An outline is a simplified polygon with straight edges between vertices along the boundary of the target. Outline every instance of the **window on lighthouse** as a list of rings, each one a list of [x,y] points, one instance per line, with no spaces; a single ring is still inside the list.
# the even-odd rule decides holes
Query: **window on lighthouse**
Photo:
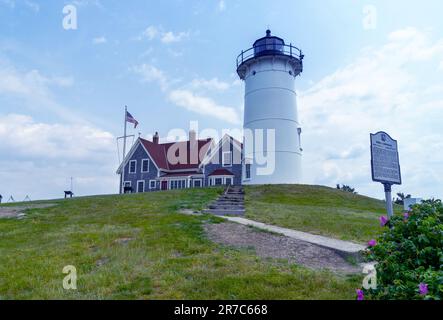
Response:
[[[244,179],[246,180],[250,180],[251,178],[251,167],[252,159],[247,158],[246,160],[245,158],[244,175]]]
[[[300,128],[298,128],[298,135],[299,141],[300,151],[303,151],[303,148],[301,146],[301,137],[302,129]]]

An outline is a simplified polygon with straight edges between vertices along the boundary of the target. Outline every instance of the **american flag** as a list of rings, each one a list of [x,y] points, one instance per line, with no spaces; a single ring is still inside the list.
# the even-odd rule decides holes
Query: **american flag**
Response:
[[[126,121],[130,123],[133,123],[134,124],[134,128],[136,128],[137,127],[139,123],[130,113],[126,111]]]

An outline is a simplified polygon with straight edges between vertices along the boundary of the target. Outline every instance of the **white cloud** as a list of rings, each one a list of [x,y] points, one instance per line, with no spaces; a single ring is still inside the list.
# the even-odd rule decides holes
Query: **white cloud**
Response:
[[[163,91],[167,90],[169,85],[169,81],[167,77],[162,70],[159,69],[154,66],[146,64],[141,64],[143,65],[136,66],[131,68],[132,71],[141,76],[142,81],[145,82],[157,82],[160,86]]]
[[[24,71],[18,70],[12,65],[0,61],[0,94],[4,97],[10,97],[19,102],[21,108],[37,112],[48,111],[55,114],[66,121],[73,122],[86,122],[84,118],[80,117],[74,110],[58,103],[55,98],[52,92],[52,87],[69,87],[74,84],[74,80],[70,77],[50,76],[46,76],[42,74],[37,70]]]
[[[102,36],[101,37],[97,37],[93,39],[93,44],[103,44],[107,43],[107,41],[106,37]]]
[[[141,36],[136,37],[136,40],[141,40],[146,39],[150,41],[157,39],[159,39],[162,43],[167,44],[175,43],[180,42],[189,38],[191,32],[185,31],[178,32],[168,31],[164,31],[162,27],[149,26],[142,32]]]
[[[114,138],[111,134],[91,126],[79,124],[48,124],[35,122],[32,117],[25,115],[13,114],[3,115],[0,119],[0,147],[1,153],[10,153],[17,157],[45,159],[62,159],[72,161],[82,160],[87,161],[100,161],[102,154],[106,154],[115,149]]]
[[[440,174],[443,170],[443,158],[440,154],[443,138],[443,131],[439,130],[443,121],[443,94],[437,90],[439,83],[430,79],[439,79],[415,71],[431,65],[443,58],[443,39],[433,40],[430,35],[413,28],[407,28],[390,34],[383,46],[376,48],[365,48],[354,61],[325,77],[300,95],[300,113],[304,124],[302,141],[304,150],[305,175],[308,183],[326,184],[333,186],[337,183],[344,183],[353,185],[362,193],[370,194],[381,198],[383,194],[380,185],[371,182],[370,171],[369,134],[384,129],[399,141],[400,155],[403,177],[403,186],[394,187],[394,190],[404,190],[417,196],[442,196],[443,182]]]
[[[192,89],[202,88],[206,89],[222,91],[228,89],[230,85],[215,78],[210,80],[200,79],[195,79],[191,81],[189,85],[183,87],[178,89],[172,87],[180,80],[172,80],[161,70],[154,66],[146,64],[142,64],[131,68],[132,71],[140,76],[143,82],[157,82],[162,90],[167,93],[168,99],[176,105],[192,112],[217,118],[233,124],[240,124],[240,118],[235,108],[230,107],[217,104],[212,98],[196,94]]]
[[[443,71],[443,60],[442,60],[439,65],[439,69]]]
[[[61,197],[64,191],[69,185],[69,177],[74,177],[75,191],[77,195],[108,193],[117,193],[118,183],[114,174],[117,163],[117,158],[114,138],[112,134],[95,127],[87,125],[57,123],[53,124],[37,122],[30,116],[17,114],[7,114],[0,117],[0,192],[5,198],[12,194],[16,200],[22,200],[27,194],[34,200],[42,198]]]
[[[188,38],[189,36],[189,32],[184,32],[174,33],[171,31],[164,33],[161,38],[161,41],[166,44],[168,44],[182,41],[183,40]]]
[[[70,77],[50,76],[43,75],[37,70],[26,71],[18,70],[13,66],[0,60],[0,93],[5,97],[9,96],[21,102],[20,104],[30,110],[37,111],[45,110],[56,114],[62,119],[70,121],[84,122],[85,121],[69,108],[57,103],[50,87],[69,87],[73,85],[75,80]]]
[[[144,32],[143,31],[143,36],[149,40],[152,40],[156,38],[159,34],[160,33],[156,26],[150,26],[149,27],[148,26]]]
[[[210,90],[221,91],[225,91],[231,87],[231,84],[227,83],[228,82],[221,81],[217,78],[213,78],[208,80],[206,79],[199,78],[197,79],[192,80],[191,85],[193,88],[197,89],[202,88]]]
[[[188,110],[199,114],[211,116],[228,122],[234,124],[240,124],[240,119],[237,112],[234,108],[225,106],[219,105],[210,98],[196,95],[192,92],[188,90],[174,90],[169,93],[169,99],[175,104]]]

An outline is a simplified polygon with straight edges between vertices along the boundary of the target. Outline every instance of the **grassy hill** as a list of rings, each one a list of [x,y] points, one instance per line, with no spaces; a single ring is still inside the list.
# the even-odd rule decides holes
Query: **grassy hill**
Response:
[[[0,299],[329,299],[355,299],[355,287],[360,287],[361,276],[350,277],[325,271],[314,271],[284,261],[259,258],[252,250],[229,248],[215,244],[206,237],[203,227],[205,223],[219,223],[219,218],[208,216],[194,216],[179,214],[178,210],[182,207],[200,209],[220,193],[221,189],[201,189],[117,196],[98,196],[54,201],[55,207],[28,210],[25,219],[0,219]],[[252,205],[275,205],[277,200],[285,211],[291,204],[291,195],[286,191],[274,195],[268,187],[260,188],[248,188],[248,211],[251,216],[251,199],[256,196],[258,202]],[[61,288],[64,275],[61,270],[67,265],[76,266],[78,274],[78,291],[68,291]],[[333,203],[329,203],[324,197],[322,207],[334,210]],[[347,212],[351,210],[347,195],[343,195]],[[353,221],[357,218],[349,214]]]
[[[382,215],[386,215],[385,202],[371,198],[331,188],[320,186],[296,185],[267,185],[263,186],[247,186],[245,199],[246,209],[246,216],[251,219],[262,222],[316,234],[334,237],[339,239],[365,243],[376,236],[381,230],[378,219]],[[401,212],[401,207],[396,205],[395,212]]]

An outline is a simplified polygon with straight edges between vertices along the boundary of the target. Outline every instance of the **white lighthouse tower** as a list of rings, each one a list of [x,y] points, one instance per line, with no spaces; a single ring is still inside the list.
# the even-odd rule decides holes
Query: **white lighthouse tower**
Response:
[[[255,41],[252,48],[242,52],[237,59],[237,72],[240,78],[245,81],[244,128],[244,149],[243,184],[295,184],[301,182],[301,163],[302,151],[300,139],[301,131],[297,111],[295,84],[295,79],[303,70],[303,54],[297,47],[285,44],[284,40],[271,35],[271,30],[266,30],[266,36]]]

